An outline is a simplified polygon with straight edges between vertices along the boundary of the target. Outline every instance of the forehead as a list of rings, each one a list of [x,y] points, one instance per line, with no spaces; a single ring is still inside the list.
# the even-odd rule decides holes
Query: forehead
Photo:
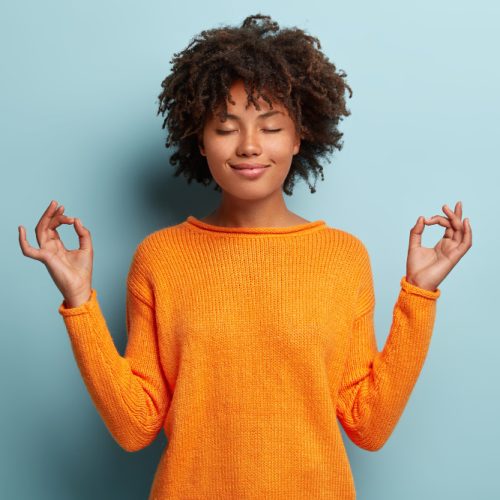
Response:
[[[253,103],[248,101],[248,95],[242,80],[236,80],[229,89],[229,93],[226,97],[226,104],[228,111],[237,109],[241,111],[246,110],[253,111],[257,111]],[[259,93],[265,95],[272,103],[272,108],[265,99],[260,94],[257,99],[257,93],[255,90],[253,97],[257,102],[262,111],[267,111],[271,109],[276,109],[281,111],[285,111],[285,108],[282,103],[275,99],[269,91],[263,88]],[[218,107],[218,109],[222,109],[222,102]]]
[[[272,101],[272,107],[260,94],[258,98],[254,93],[254,97],[260,109],[258,111],[253,102],[249,102],[247,93],[243,83],[240,79],[232,84],[225,102],[228,114],[237,115],[254,115],[274,116],[279,117],[288,114],[286,107],[280,102],[273,98],[271,94],[264,89],[260,92],[265,95]],[[218,115],[223,111],[223,106],[221,102],[216,108]],[[282,113],[268,113],[266,113],[272,111],[279,111]]]

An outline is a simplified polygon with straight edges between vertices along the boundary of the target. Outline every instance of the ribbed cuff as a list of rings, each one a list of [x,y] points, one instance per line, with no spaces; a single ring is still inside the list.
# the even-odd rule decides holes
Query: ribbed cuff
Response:
[[[86,302],[76,307],[67,307],[64,300],[63,301],[57,311],[64,317],[85,314],[89,312],[94,308],[98,307],[97,296],[96,290],[92,288],[90,297]]]
[[[433,291],[426,289],[421,288],[413,284],[409,283],[406,279],[406,275],[401,278],[400,284],[402,289],[409,293],[415,294],[432,299],[436,299],[442,294],[439,288]]]

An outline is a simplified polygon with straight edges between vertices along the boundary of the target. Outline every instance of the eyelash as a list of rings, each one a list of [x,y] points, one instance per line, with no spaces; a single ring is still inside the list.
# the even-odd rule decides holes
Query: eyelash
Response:
[[[221,135],[226,135],[232,132],[234,132],[233,130],[229,131],[220,130],[216,130],[217,133]],[[264,132],[268,132],[275,133],[280,131],[283,129],[264,129],[263,128]]]

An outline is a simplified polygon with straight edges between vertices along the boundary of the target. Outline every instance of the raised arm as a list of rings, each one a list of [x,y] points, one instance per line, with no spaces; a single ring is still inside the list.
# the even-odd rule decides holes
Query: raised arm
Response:
[[[109,431],[120,446],[127,451],[137,451],[149,445],[156,438],[162,427],[170,399],[168,392],[159,357],[157,331],[155,320],[153,295],[147,279],[147,271],[142,260],[140,245],[134,255],[127,279],[126,320],[128,338],[124,356],[120,355],[116,348],[98,303],[96,290],[92,289],[91,298],[85,303],[75,308],[67,308],[64,300],[59,309],[67,329],[76,361],[91,398]]]
[[[419,288],[407,282],[405,276],[400,280],[401,289],[393,310],[393,320],[383,351],[378,352],[374,327],[375,298],[370,260],[365,247],[363,245],[360,273],[360,283],[356,313],[337,403],[337,416],[347,434],[354,443],[366,450],[375,451],[381,448],[388,439],[396,425],[405,407],[419,375],[428,351],[436,314],[436,300],[440,294],[439,290],[432,291]]]

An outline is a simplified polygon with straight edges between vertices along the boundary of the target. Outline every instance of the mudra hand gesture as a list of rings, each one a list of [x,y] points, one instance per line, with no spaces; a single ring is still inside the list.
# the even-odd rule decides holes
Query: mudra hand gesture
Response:
[[[410,232],[406,271],[406,278],[408,282],[422,288],[434,291],[472,245],[472,234],[469,219],[465,218],[462,222],[462,203],[458,201],[453,212],[446,204],[442,208],[446,216],[436,215],[429,218],[419,217],[415,225]],[[433,248],[421,247],[421,236],[426,225],[438,224],[446,228],[444,235]]]
[[[39,245],[39,249],[32,247],[27,240],[25,226],[18,226],[20,246],[24,255],[30,258],[43,262],[56,285],[63,295],[67,307],[75,307],[87,301],[90,297],[92,286],[93,249],[90,231],[83,226],[80,219],[64,215],[64,206],[58,206],[57,202],[53,199],[41,217],[35,229],[36,238]],[[72,250],[66,249],[57,231],[58,227],[63,224],[73,225],[79,239],[79,248]]]

